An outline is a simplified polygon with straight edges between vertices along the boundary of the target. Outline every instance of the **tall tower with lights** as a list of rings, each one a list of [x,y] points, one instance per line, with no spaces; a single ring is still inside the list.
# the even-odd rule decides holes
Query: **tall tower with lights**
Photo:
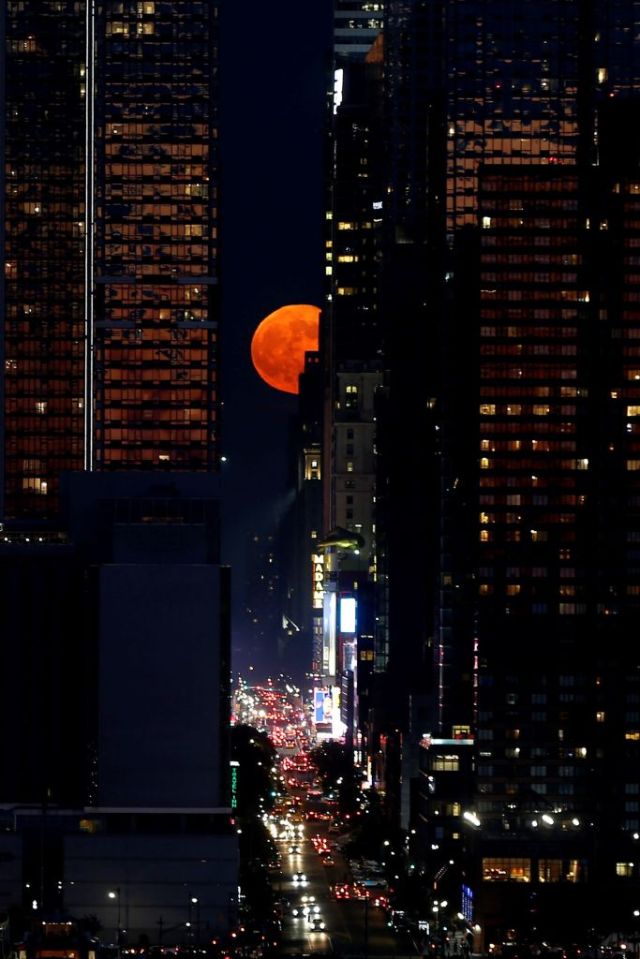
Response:
[[[97,915],[104,928],[110,925],[107,889],[115,890],[131,940],[157,934],[158,916],[183,937],[185,908],[222,929],[232,920],[237,884],[237,839],[227,804],[227,753],[230,626],[228,571],[220,566],[217,470],[218,457],[218,346],[217,3],[210,0],[7,0],[0,12],[0,31],[5,48],[0,129],[0,237],[4,266],[0,289],[0,551],[3,591],[0,618],[6,662],[2,691],[2,765],[7,772],[0,799],[14,810],[3,855],[15,865],[3,884],[1,911],[17,906]],[[118,944],[126,935],[118,918]]]
[[[217,138],[216,3],[198,2],[95,4],[8,1],[2,14],[7,53],[3,92],[2,243],[5,266],[1,295],[2,401],[1,514],[5,522],[52,518],[57,508],[60,473],[64,470],[212,470],[217,464]]]
[[[421,811],[417,816],[429,869],[446,868],[451,891],[470,890],[485,947],[504,941],[514,927],[522,939],[559,932],[553,918],[593,905],[605,922],[628,922],[638,886],[637,857],[637,654],[631,639],[637,629],[634,348],[636,139],[622,133],[637,128],[640,67],[636,12],[627,4],[546,2],[517,9],[506,3],[391,3],[385,16],[390,174],[389,223],[402,258],[408,244],[424,240],[424,262],[414,273],[425,300],[401,334],[408,343],[425,334],[423,378],[405,377],[406,408],[431,411],[423,511],[434,534],[436,575],[424,581],[433,623],[427,637],[433,665],[432,704],[419,741]],[[402,655],[406,634],[390,631],[392,655]],[[412,368],[400,353],[394,370]]]

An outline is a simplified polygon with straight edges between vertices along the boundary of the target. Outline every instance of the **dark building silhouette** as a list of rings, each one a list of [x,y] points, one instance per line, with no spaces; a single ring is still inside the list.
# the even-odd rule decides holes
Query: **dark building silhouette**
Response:
[[[632,928],[640,825],[638,795],[636,536],[635,247],[640,65],[635,14],[628,4],[543,2],[533,5],[446,0],[429,4],[391,0],[384,5],[382,92],[354,110],[344,72],[334,126],[331,298],[328,312],[331,427],[325,434],[325,454],[338,463],[343,396],[336,385],[368,361],[368,338],[358,336],[339,277],[350,276],[349,297],[363,275],[376,291],[380,319],[366,324],[369,336],[380,331],[382,380],[376,391],[374,577],[377,608],[368,748],[376,785],[393,820],[416,833],[415,848],[432,902],[439,893],[460,904],[478,949],[512,939],[522,942]],[[370,170],[376,169],[382,222],[374,258],[339,234],[338,200],[355,209]],[[383,142],[374,167],[362,163],[362,188],[341,192],[341,172],[357,169],[379,116]],[[325,525],[336,523],[338,479],[325,499]],[[354,348],[348,366],[336,343]],[[355,532],[354,515],[339,524]],[[352,163],[340,166],[342,147]]]
[[[390,275],[425,277],[423,310],[425,375],[409,400],[406,376],[398,391],[408,406],[433,407],[433,437],[426,439],[424,502],[426,548],[438,544],[426,567],[433,668],[424,688],[430,708],[425,725],[404,724],[400,770],[416,767],[405,759],[417,746],[421,775],[411,819],[420,829],[426,876],[438,876],[439,888],[459,896],[463,885],[471,892],[480,945],[586,932],[585,909],[595,927],[630,928],[638,876],[632,863],[638,834],[634,710],[637,659],[629,642],[637,619],[633,549],[633,236],[633,137],[622,152],[620,118],[638,117],[634,98],[640,69],[630,8],[596,3],[514,7],[500,3],[391,4],[386,9],[392,169],[396,169],[391,214],[397,238],[423,244],[423,267],[401,247],[389,253]],[[389,352],[393,403],[393,369],[410,370],[402,353]],[[391,644],[400,653],[405,639],[391,628]],[[434,582],[429,572],[434,559],[440,569]]]
[[[162,937],[158,916],[173,940],[184,927],[188,894],[204,924],[222,929],[232,921],[237,897],[237,838],[230,819],[227,750],[230,662],[228,570],[220,566],[218,498],[218,349],[217,4],[205,0],[101,4],[22,0],[2,6],[0,30],[5,46],[0,133],[3,276],[0,287],[0,550],[3,652],[3,783],[0,792],[4,830],[2,911],[23,905],[31,915],[61,907],[77,915],[94,913],[110,929],[108,890],[116,897],[119,919],[114,935]]]
[[[159,909],[169,927],[184,921],[184,884],[199,899],[202,920],[222,929],[231,920],[237,887],[237,838],[229,819],[228,750],[230,651],[229,571],[219,564],[219,517],[216,480],[205,476],[166,473],[157,478],[140,473],[78,474],[63,477],[63,514],[57,534],[5,534],[0,549],[3,589],[2,630],[7,662],[2,678],[2,763],[5,775],[0,802],[4,823],[2,909],[19,906],[49,910],[63,907],[74,915],[96,914],[107,929],[107,890],[118,888],[127,902],[130,942],[143,933],[154,940]]]

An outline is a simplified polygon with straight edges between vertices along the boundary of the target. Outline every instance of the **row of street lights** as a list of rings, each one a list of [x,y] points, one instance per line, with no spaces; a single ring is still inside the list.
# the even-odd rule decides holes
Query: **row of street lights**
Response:
[[[127,928],[122,928],[121,917],[121,891],[120,886],[107,892],[107,897],[117,903],[117,923],[116,934],[117,954],[119,958],[121,954],[121,948],[125,940],[127,932]],[[190,930],[193,926],[192,918],[194,906],[196,915],[195,930],[195,937],[196,945],[200,945],[200,899],[195,896],[191,896],[188,905],[188,918],[185,924],[186,930]],[[128,901],[126,907],[127,916],[126,919],[126,925],[128,928]]]

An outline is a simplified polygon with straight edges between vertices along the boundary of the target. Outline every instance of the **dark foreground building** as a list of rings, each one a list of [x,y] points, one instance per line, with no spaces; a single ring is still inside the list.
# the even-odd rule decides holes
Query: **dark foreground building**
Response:
[[[640,67],[637,12],[631,3],[549,1],[533,4],[445,1],[434,3],[388,1],[384,13],[382,217],[377,274],[382,310],[383,390],[377,390],[376,571],[379,607],[373,665],[372,766],[382,753],[386,770],[377,783],[390,816],[415,832],[425,882],[427,919],[441,896],[463,914],[479,949],[508,942],[592,941],[615,930],[631,936],[640,885],[637,850],[640,840],[638,698],[637,468],[637,218]],[[338,274],[340,254],[362,256],[335,243],[331,250]],[[345,270],[362,269],[362,260],[346,261]],[[355,532],[354,516],[341,524]]]
[[[189,913],[196,911],[203,929],[229,925],[237,892],[237,840],[231,829],[227,790],[229,636],[227,571],[220,567],[217,491],[211,476],[218,464],[217,301],[217,3],[207,0],[100,3],[8,0],[0,12],[0,31],[4,45],[0,132],[0,244],[4,266],[0,291],[0,492],[3,677],[2,809],[6,826],[1,909],[14,905],[33,911],[63,907],[76,915],[95,914],[114,937],[181,939]]]
[[[183,929],[190,900],[196,897],[202,929],[222,929],[229,925],[237,904],[237,837],[231,824],[228,793],[229,637],[229,574],[218,561],[219,518],[214,480],[171,473],[157,479],[139,474],[76,474],[64,479],[65,525],[55,536],[7,535],[0,547],[3,598],[2,633],[5,645],[1,700],[5,735],[2,742],[3,909],[13,906],[51,910],[62,906],[74,916],[97,915],[106,931],[113,927],[114,906],[107,894],[118,889],[122,907],[120,927],[134,945],[142,933],[156,942],[160,923],[168,930]]]

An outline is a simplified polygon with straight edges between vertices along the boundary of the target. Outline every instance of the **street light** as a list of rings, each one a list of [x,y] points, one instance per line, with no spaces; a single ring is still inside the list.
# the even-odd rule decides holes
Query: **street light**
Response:
[[[444,955],[444,948],[443,935],[444,928],[442,923],[441,910],[446,908],[448,905],[448,900],[433,901],[432,910],[435,914],[434,918],[434,922],[436,934],[436,938],[438,943],[438,954],[442,956]]]
[[[192,896],[189,903],[196,906],[196,944],[199,945],[200,941],[200,901],[198,897]],[[190,911],[191,913],[191,906]]]
[[[117,887],[116,890],[112,890],[108,891],[107,896],[109,899],[117,901],[117,927],[116,934],[117,954],[120,958],[121,942],[121,906],[120,887]]]

